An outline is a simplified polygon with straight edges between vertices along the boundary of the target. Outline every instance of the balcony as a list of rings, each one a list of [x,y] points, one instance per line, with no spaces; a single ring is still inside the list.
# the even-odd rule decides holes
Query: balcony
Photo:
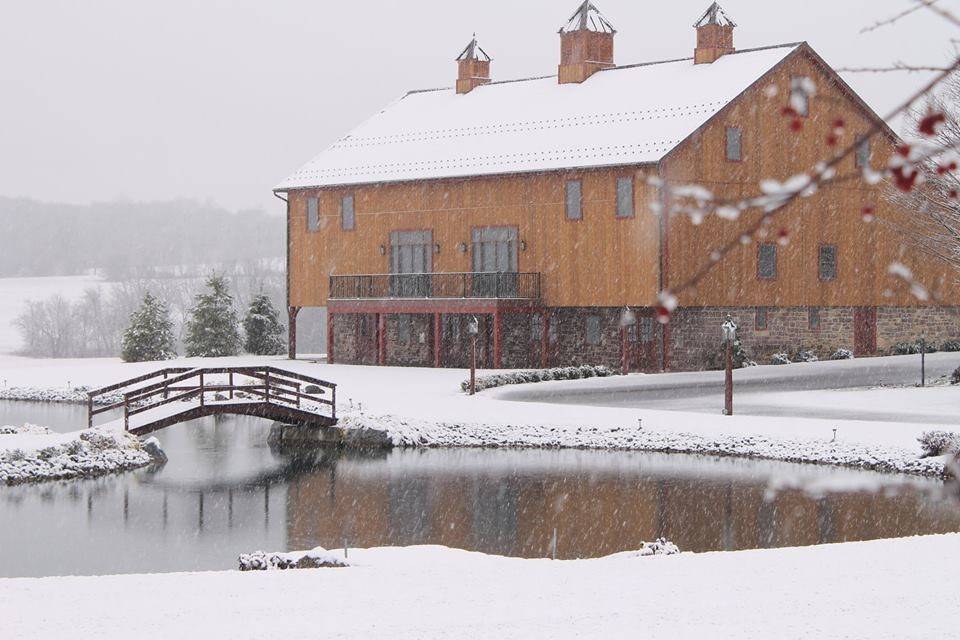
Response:
[[[340,275],[330,276],[330,300],[338,300],[519,300],[538,301],[541,296],[541,273],[492,272],[488,273],[436,273],[414,274]]]

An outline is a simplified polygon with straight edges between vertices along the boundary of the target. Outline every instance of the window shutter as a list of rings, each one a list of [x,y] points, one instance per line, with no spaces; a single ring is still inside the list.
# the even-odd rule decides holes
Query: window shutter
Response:
[[[586,320],[586,343],[590,345],[600,345],[600,316],[588,316]]]
[[[341,205],[341,225],[343,230],[351,230],[355,229],[354,197],[351,195],[342,198]]]
[[[617,178],[617,201],[616,205],[618,218],[632,218],[634,215],[634,178],[626,177]]]
[[[307,200],[307,229],[311,232],[319,230],[319,214],[318,197],[309,197]]]
[[[820,247],[819,260],[819,276],[821,281],[831,281],[836,279],[837,275],[837,247],[833,245],[825,245]]]
[[[858,145],[856,153],[856,165],[861,168],[866,168],[870,166],[871,154],[871,149],[870,138],[864,140]]]
[[[578,220],[582,219],[582,183],[578,180],[571,180],[566,182],[566,218],[569,220]]]
[[[735,127],[726,128],[726,154],[727,160],[734,161],[741,161],[742,157],[742,129]]]
[[[758,279],[775,279],[777,276],[777,245],[770,243],[760,244],[758,250]]]

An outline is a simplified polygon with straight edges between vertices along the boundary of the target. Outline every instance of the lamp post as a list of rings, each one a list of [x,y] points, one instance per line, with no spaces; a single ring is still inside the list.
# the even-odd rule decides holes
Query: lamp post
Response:
[[[479,321],[475,316],[468,322],[468,333],[471,337],[470,384],[470,396],[475,395],[476,387],[476,363],[477,341],[477,337],[479,333]]]
[[[725,398],[725,407],[724,414],[728,416],[733,416],[733,348],[736,337],[737,326],[729,315],[722,327],[722,333],[726,348]]]

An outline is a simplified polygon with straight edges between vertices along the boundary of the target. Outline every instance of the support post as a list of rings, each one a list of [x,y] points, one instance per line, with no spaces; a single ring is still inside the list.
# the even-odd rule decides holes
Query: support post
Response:
[[[493,317],[493,369],[502,369],[502,316],[499,311],[495,311]]]
[[[551,316],[549,310],[544,310],[542,317],[541,353],[541,368],[545,369],[549,367],[550,359],[550,339],[549,341]]]
[[[297,318],[301,307],[291,306],[288,309],[288,359],[295,360],[297,356]]]
[[[379,366],[386,366],[386,314],[377,314],[377,361]]]
[[[129,396],[125,392],[124,397],[124,430],[129,432]]]
[[[204,393],[204,374],[202,371],[199,375],[200,405],[202,408],[205,404]]]
[[[925,337],[921,337],[920,341],[921,357],[921,387],[925,387],[925,364],[926,346]]]
[[[729,416],[733,416],[733,340],[729,338],[726,342],[726,362],[725,385],[725,415]]]
[[[87,424],[88,422],[88,428],[93,428],[93,396],[88,393],[87,399],[88,419]]]
[[[629,350],[628,327],[621,327],[621,341],[622,345],[621,364],[621,371],[622,375],[626,376],[630,374],[630,355]]]
[[[229,397],[231,400],[234,399],[234,373],[230,372],[228,376],[230,389],[229,392]]]
[[[473,335],[471,339],[470,382],[470,395],[473,396],[476,392],[476,370],[477,348],[477,335]]]
[[[328,312],[327,321],[327,364],[335,364],[334,353],[334,328],[335,314]]]
[[[433,334],[434,368],[442,368],[442,314],[435,312],[433,320]]]
[[[268,368],[265,372],[264,380],[265,382],[265,402],[269,405],[270,399],[270,373]]]

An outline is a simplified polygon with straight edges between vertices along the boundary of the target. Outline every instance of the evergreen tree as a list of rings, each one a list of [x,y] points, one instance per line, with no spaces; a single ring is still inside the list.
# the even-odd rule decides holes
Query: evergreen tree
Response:
[[[243,324],[246,338],[245,347],[246,352],[257,355],[275,355],[282,354],[285,349],[283,330],[276,311],[267,295],[260,293],[252,301],[244,319]]]
[[[232,297],[229,292],[226,278],[215,275],[209,278],[206,284],[208,291],[196,295],[196,305],[191,309],[186,329],[185,349],[187,357],[221,357],[238,355],[240,348],[239,324]]]
[[[147,292],[139,309],[130,316],[130,324],[122,336],[122,359],[127,362],[138,362],[167,360],[177,357],[172,322],[169,318],[169,312],[166,304]]]

